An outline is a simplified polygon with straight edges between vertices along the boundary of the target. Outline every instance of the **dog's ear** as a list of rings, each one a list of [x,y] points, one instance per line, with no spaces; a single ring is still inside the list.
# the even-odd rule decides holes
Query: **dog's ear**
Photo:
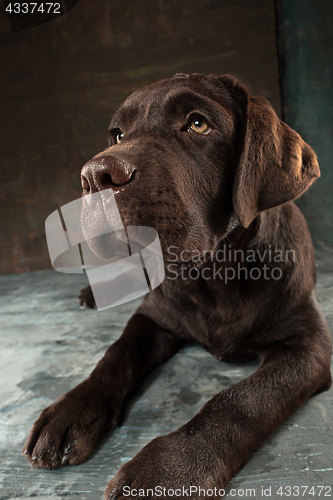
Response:
[[[257,214],[261,212],[292,200],[303,194],[320,174],[317,158],[312,148],[303,141],[300,135],[279,119],[268,101],[261,97],[252,97],[242,85],[236,85],[234,80],[234,91],[237,92],[237,87],[240,92],[238,96],[238,104],[243,104],[245,126],[243,133],[242,146],[243,148],[235,175],[233,189],[233,203],[235,214],[242,225],[247,228]]]

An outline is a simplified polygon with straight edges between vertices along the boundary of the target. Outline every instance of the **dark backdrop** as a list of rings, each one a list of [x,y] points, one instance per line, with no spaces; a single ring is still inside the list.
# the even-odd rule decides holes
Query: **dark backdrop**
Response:
[[[283,108],[283,119],[291,126],[298,131],[301,135],[316,151],[321,169],[321,178],[309,192],[297,201],[307,220],[314,242],[320,240],[333,247],[333,60],[333,2],[325,0],[277,0],[277,14],[278,40]]]
[[[175,72],[231,73],[241,77],[251,87],[253,94],[266,96],[279,114],[280,108],[278,63],[276,54],[274,2],[270,0],[141,0],[122,2],[111,0],[80,0],[77,6],[67,14],[53,21],[28,30],[13,34],[3,9],[0,18],[1,42],[1,158],[0,207],[1,220],[0,241],[0,272],[18,272],[50,268],[43,224],[47,216],[59,206],[81,196],[79,169],[88,159],[106,146],[107,126],[115,109],[129,93],[158,79],[172,76]]]

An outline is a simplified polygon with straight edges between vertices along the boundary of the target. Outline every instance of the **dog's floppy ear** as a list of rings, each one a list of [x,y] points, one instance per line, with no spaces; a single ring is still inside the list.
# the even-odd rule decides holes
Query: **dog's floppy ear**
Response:
[[[313,182],[320,174],[317,158],[312,148],[303,141],[300,135],[279,119],[268,101],[261,97],[251,97],[243,86],[239,85],[242,90],[242,100],[246,110],[246,120],[243,144],[243,149],[234,179],[233,194],[233,203],[235,214],[242,225],[247,228],[257,214],[263,211],[290,201],[301,195]]]

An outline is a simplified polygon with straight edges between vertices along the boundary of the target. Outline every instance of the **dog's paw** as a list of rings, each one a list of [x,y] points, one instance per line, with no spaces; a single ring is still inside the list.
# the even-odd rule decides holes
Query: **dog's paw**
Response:
[[[220,476],[216,471],[219,467],[219,461],[214,459],[207,446],[202,446],[201,439],[197,440],[179,430],[166,436],[156,438],[147,445],[130,461],[122,466],[106,488],[104,495],[105,500],[148,498],[152,500],[164,498],[194,498],[220,498],[223,485],[221,481],[222,469],[220,469]],[[199,496],[199,486],[202,489]],[[205,496],[203,489],[207,492]]]
[[[120,412],[112,411],[110,403],[110,396],[106,397],[99,388],[91,383],[91,379],[87,379],[72,390],[63,395],[48,407],[42,411],[34,424],[22,449],[33,467],[39,467],[54,469],[67,464],[79,464],[91,454],[98,441],[112,428],[116,426]]]
[[[96,304],[94,296],[92,292],[91,286],[84,287],[86,288],[81,289],[79,293],[78,298],[80,305],[89,308],[96,308]]]

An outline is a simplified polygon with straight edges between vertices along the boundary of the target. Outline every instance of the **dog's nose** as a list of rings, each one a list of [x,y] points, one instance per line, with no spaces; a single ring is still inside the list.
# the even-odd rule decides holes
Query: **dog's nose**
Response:
[[[82,168],[81,173],[81,183],[84,193],[87,194],[111,188],[116,192],[122,191],[134,180],[135,168],[130,165],[125,161],[114,156],[109,155],[109,156],[96,157],[87,162]]]

